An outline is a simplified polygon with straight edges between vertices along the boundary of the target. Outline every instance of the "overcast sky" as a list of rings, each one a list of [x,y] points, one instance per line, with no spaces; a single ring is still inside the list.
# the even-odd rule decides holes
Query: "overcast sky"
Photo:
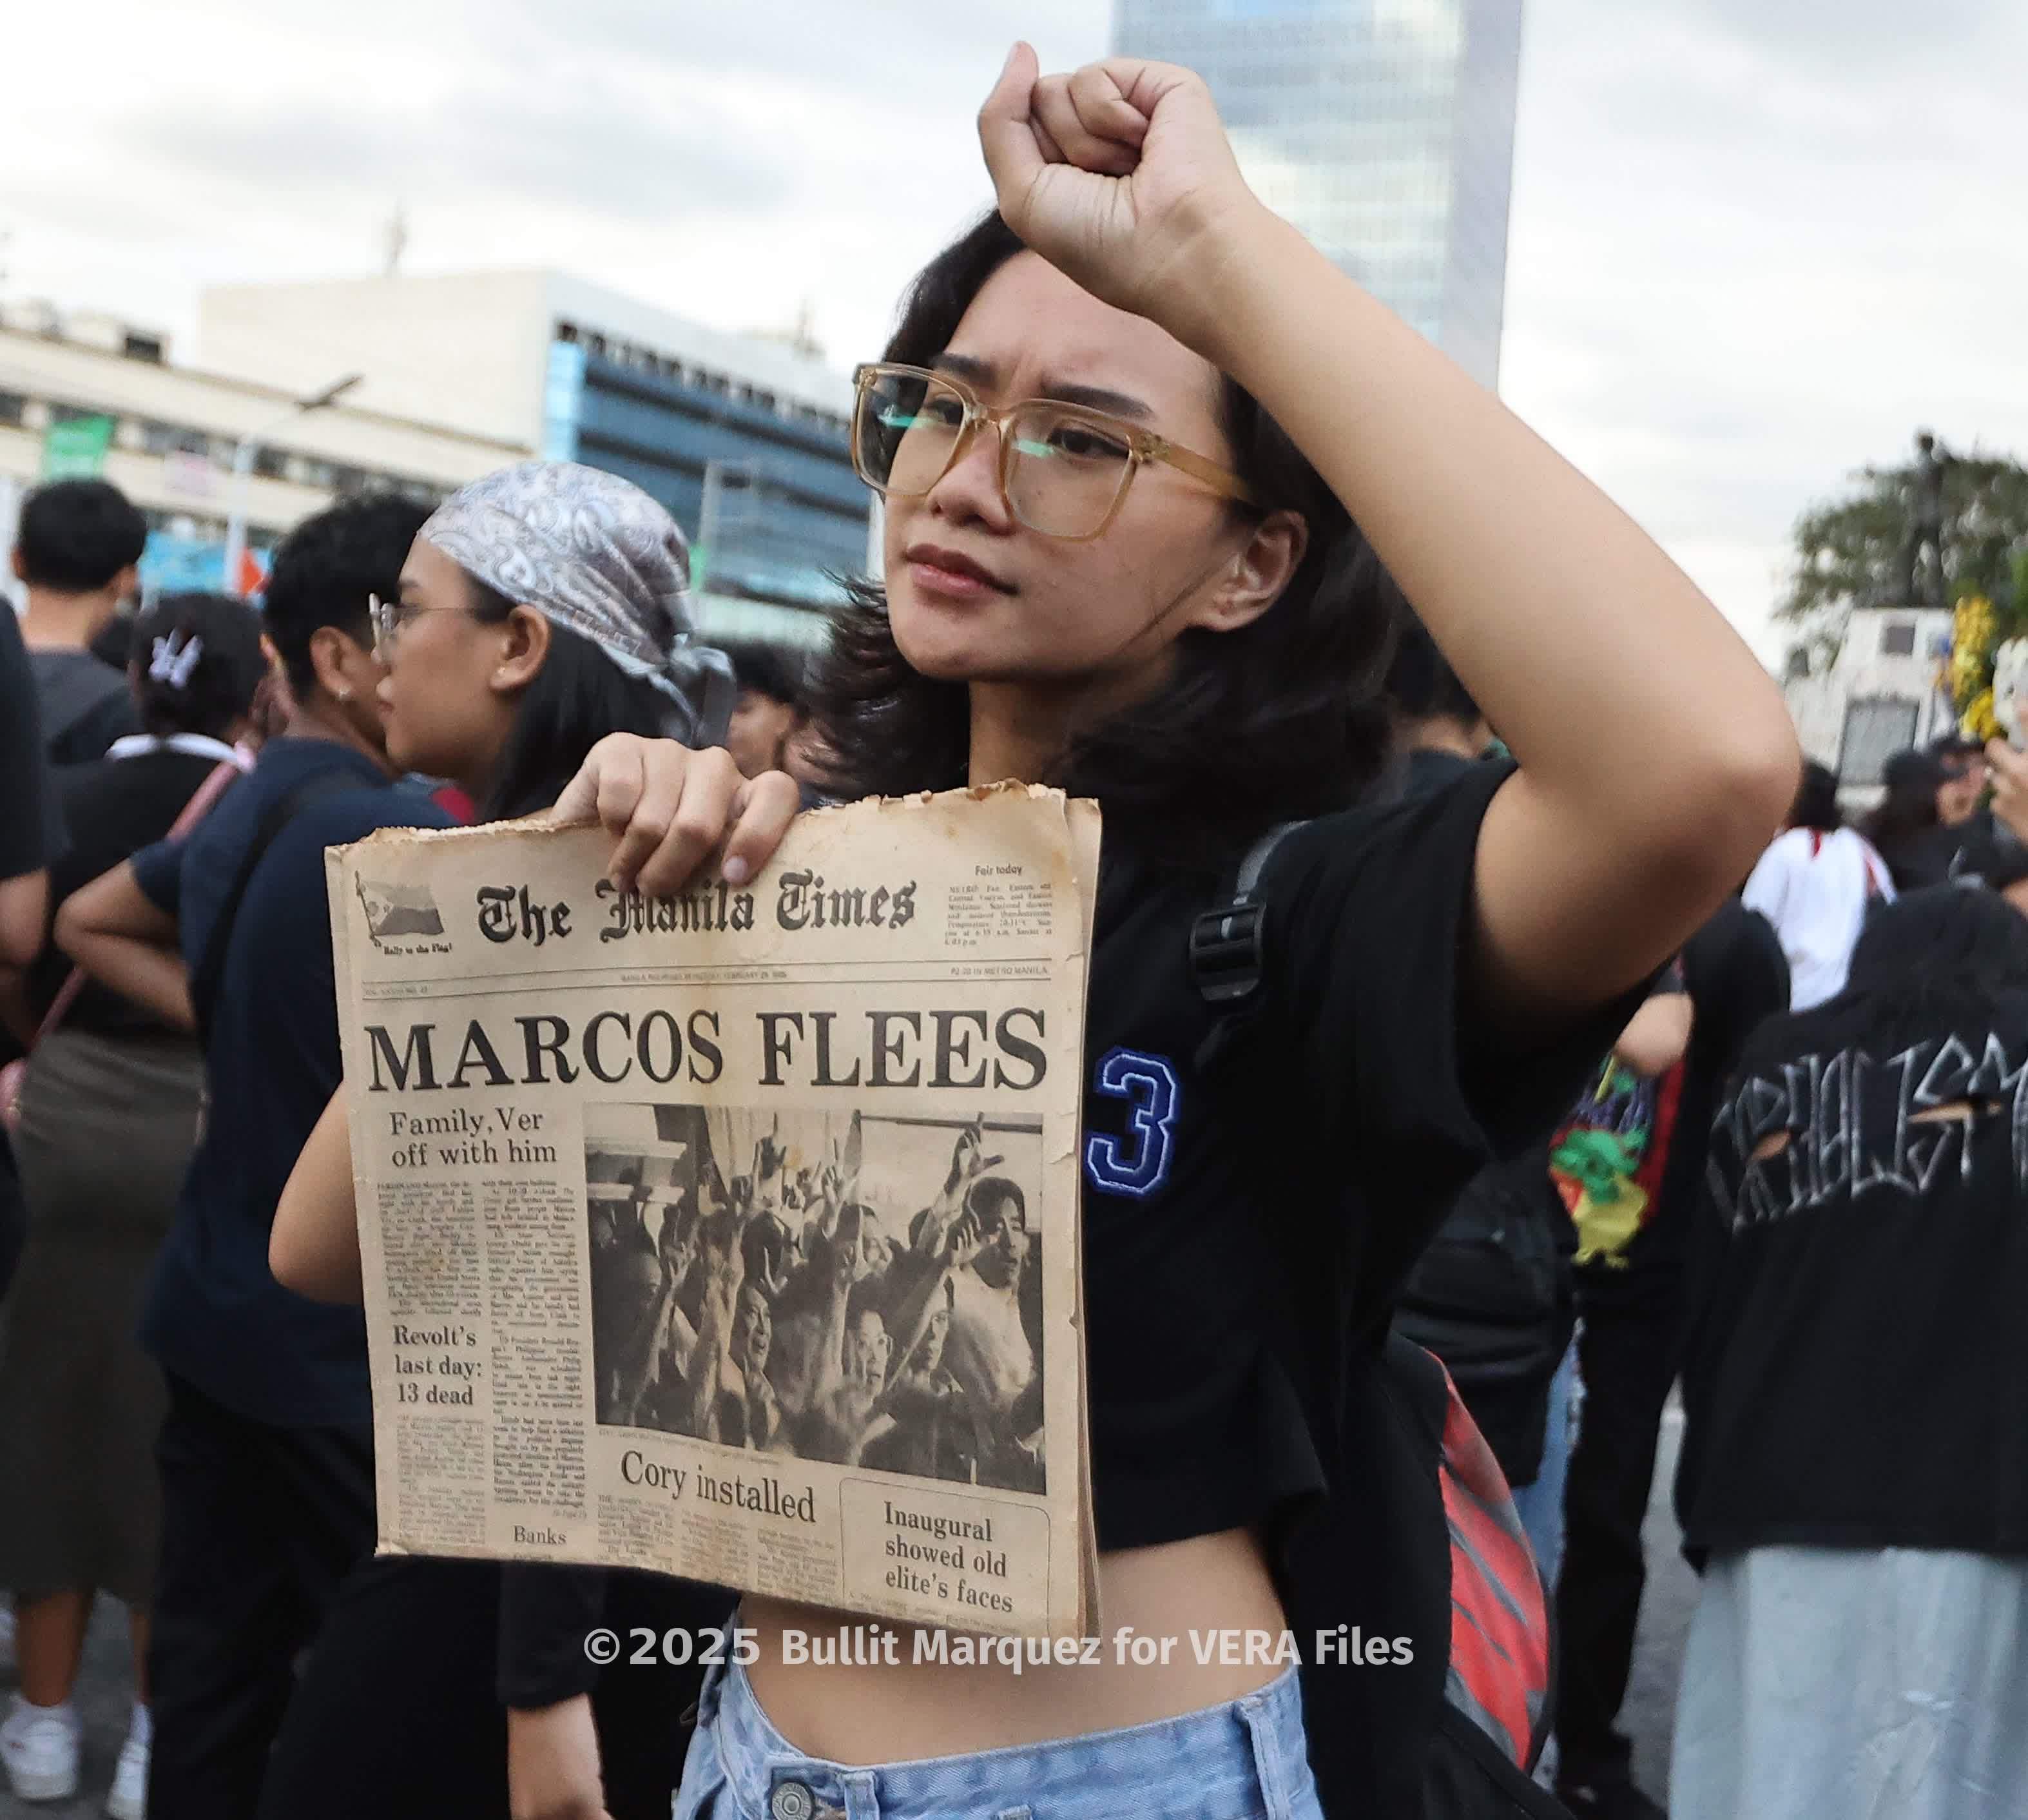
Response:
[[[1107,49],[1106,0],[353,0],[342,10],[231,0],[93,0],[93,5],[13,9],[0,197],[5,294],[113,309],[175,331],[187,355],[197,292],[208,283],[362,275],[378,268],[387,219],[406,207],[410,270],[550,264],[723,327],[786,326],[805,298],[837,364],[875,352],[905,279],[988,195],[971,116],[1016,35],[1062,68]],[[1527,0],[1502,387],[1510,404],[1641,519],[1771,658],[1779,642],[1765,627],[1794,518],[1862,463],[1900,460],[1919,423],[1956,445],[2028,453],[2028,5],[1995,0]]]

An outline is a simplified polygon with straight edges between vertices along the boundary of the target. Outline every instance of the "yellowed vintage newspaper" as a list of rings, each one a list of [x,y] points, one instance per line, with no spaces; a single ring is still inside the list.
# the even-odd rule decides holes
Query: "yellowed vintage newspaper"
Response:
[[[374,1397],[381,1545],[389,1550],[650,1568],[851,1612],[994,1634],[1084,1636],[1097,1622],[1079,1264],[1079,1143],[1084,998],[1099,836],[1096,808],[1049,790],[1010,786],[827,809],[799,817],[770,867],[741,889],[712,876],[673,900],[617,892],[604,875],[612,843],[596,828],[382,832],[328,859]]]

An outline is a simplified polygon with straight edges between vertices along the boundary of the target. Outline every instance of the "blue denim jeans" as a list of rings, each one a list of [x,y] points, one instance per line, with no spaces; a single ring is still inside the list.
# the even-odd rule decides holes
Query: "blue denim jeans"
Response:
[[[1560,1572],[1564,1535],[1564,1496],[1571,1451],[1575,1443],[1583,1391],[1578,1372],[1578,1337],[1575,1333],[1550,1386],[1544,1451],[1539,1472],[1532,1484],[1512,1490],[1515,1505],[1547,1586],[1553,1592]]]
[[[881,1766],[848,1766],[803,1755],[786,1740],[762,1711],[743,1669],[729,1662],[709,1671],[672,1820],[1323,1820],[1308,1763],[1297,1681],[1293,1668],[1258,1692],[1230,1703],[1149,1724],[1025,1746]]]

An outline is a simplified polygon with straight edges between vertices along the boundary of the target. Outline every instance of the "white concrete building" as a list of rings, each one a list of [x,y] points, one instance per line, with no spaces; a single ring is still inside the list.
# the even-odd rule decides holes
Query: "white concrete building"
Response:
[[[1948,610],[1869,609],[1852,612],[1837,659],[1825,675],[1791,676],[1784,690],[1805,754],[1835,771],[1848,790],[1870,790],[1879,786],[1882,763],[1894,751],[1927,742],[1951,731],[1958,719],[1946,687],[1939,682],[1940,662],[1952,633],[1952,616]]]
[[[635,367],[654,361],[724,378],[740,393],[791,420],[821,412],[841,430],[852,406],[849,378],[783,342],[725,334],[662,309],[554,271],[538,269],[442,275],[398,275],[330,282],[210,288],[199,299],[198,355],[205,365],[298,390],[316,387],[337,369],[365,372],[357,402],[538,447],[553,415],[548,385],[550,348],[560,338],[583,343],[589,353]]]
[[[683,527],[702,576],[700,619],[706,631],[812,644],[823,635],[823,609],[842,597],[836,577],[863,572],[869,562],[869,495],[852,471],[849,446],[850,379],[789,342],[724,333],[554,271],[529,270],[438,276],[405,274],[342,281],[213,289],[201,298],[198,341],[205,364],[288,390],[312,388],[346,371],[366,375],[355,396],[363,406],[447,424],[619,472],[660,499]]]
[[[168,364],[165,337],[100,315],[64,315],[45,305],[15,305],[0,312],[0,536],[10,543],[14,509],[43,473],[46,437],[52,425],[100,416],[113,421],[102,472],[149,516],[154,564],[175,559],[181,585],[219,585],[220,575],[201,576],[206,549],[216,569],[234,504],[233,458],[242,437],[258,436],[243,500],[250,546],[260,551],[341,493],[383,486],[431,501],[478,475],[529,454],[531,443],[367,408],[357,387],[339,403],[305,414],[295,409],[302,398],[357,369],[324,369],[298,389]]]

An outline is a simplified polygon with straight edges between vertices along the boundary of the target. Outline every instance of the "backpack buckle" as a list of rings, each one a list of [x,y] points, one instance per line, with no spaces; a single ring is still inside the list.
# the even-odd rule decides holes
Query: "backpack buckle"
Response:
[[[1198,915],[1191,928],[1188,950],[1191,975],[1203,1000],[1210,1004],[1229,1004],[1249,997],[1264,976],[1266,904],[1259,902],[1236,901]]]

